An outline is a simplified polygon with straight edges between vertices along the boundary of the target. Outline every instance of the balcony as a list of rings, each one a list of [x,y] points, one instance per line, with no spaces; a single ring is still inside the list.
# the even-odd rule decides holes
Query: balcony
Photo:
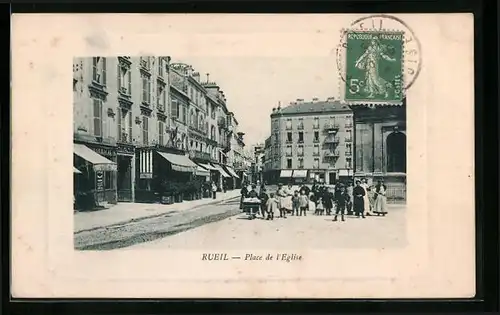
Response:
[[[327,137],[325,140],[325,144],[338,144],[339,142],[339,137]]]
[[[218,127],[225,129],[227,129],[227,125],[226,120],[224,117],[219,117],[217,120]]]
[[[326,152],[325,155],[326,158],[338,158],[340,155],[339,151],[328,151],[330,152]]]
[[[336,123],[328,123],[330,124],[326,124],[324,127],[325,130],[330,133],[337,132],[339,129],[339,125]]]

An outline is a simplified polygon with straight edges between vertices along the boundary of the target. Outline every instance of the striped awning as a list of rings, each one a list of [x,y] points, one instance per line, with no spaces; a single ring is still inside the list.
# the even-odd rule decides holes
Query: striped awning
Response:
[[[230,175],[235,178],[238,178],[239,180],[239,177],[236,173],[232,168],[233,167],[227,166],[225,166],[225,167]]]
[[[198,165],[191,161],[188,156],[184,155],[161,152],[157,153],[164,158],[169,162],[170,162],[171,166],[174,171],[184,172],[188,172],[192,173],[196,171]]]
[[[213,164],[213,168],[214,166],[219,172],[223,177],[227,178],[232,177],[226,173],[222,167],[216,164]]]
[[[212,171],[216,171],[218,170],[214,167],[208,164],[202,163],[197,163],[197,164],[206,169]]]

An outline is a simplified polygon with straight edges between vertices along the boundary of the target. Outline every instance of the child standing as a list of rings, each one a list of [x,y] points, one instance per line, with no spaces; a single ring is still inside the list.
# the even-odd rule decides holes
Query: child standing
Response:
[[[345,221],[344,215],[346,206],[348,202],[349,198],[349,197],[344,187],[341,187],[337,195],[336,202],[336,212],[333,221],[337,221],[337,218],[338,214],[341,214],[341,221]]]
[[[292,215],[300,216],[299,215],[300,203],[299,196],[299,192],[297,191],[295,191],[293,196],[292,199]]]
[[[299,197],[300,215],[301,217],[303,213],[305,217],[306,216],[307,208],[308,208],[309,200],[307,196],[306,196],[304,191],[302,191],[300,196]]]
[[[316,211],[315,214],[319,215],[323,215],[324,213],[324,207],[321,197],[318,201],[318,203],[316,207]]]
[[[266,216],[267,204],[269,197],[267,193],[265,188],[261,188],[259,198],[261,201],[261,213],[263,220]]]
[[[274,213],[278,208],[278,201],[273,193],[272,192],[269,196],[269,198],[266,203],[267,209],[267,220],[273,220],[274,218]]]

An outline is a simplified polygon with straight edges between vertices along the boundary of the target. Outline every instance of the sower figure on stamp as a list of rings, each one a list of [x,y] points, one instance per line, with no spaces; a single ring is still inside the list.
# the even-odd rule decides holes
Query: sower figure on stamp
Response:
[[[365,73],[365,91],[369,94],[367,98],[373,98],[377,95],[383,95],[386,99],[388,96],[388,90],[392,88],[392,84],[383,79],[379,74],[379,68],[380,58],[393,62],[397,60],[385,54],[386,46],[381,44],[378,37],[373,37],[369,47],[366,50],[361,57],[359,57],[355,64],[356,68],[367,71]]]
[[[365,219],[364,212],[364,207],[365,209],[364,202],[364,198],[366,194],[364,189],[360,184],[362,183],[358,180],[356,180],[356,188],[355,186],[353,190],[354,198],[353,202],[354,212],[355,212],[357,217],[363,216],[361,217]]]

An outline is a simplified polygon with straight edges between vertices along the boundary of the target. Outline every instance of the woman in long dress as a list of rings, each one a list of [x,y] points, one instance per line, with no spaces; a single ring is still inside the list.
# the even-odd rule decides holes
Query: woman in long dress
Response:
[[[371,205],[369,195],[369,186],[365,177],[362,181],[361,186],[365,191],[365,193],[363,197],[364,201],[364,213],[368,215],[372,214],[371,213]]]
[[[372,211],[378,215],[378,216],[381,215],[385,216],[387,213],[387,202],[386,191],[387,191],[386,187],[382,181],[378,181],[378,182],[375,188],[375,194],[374,211]]]

